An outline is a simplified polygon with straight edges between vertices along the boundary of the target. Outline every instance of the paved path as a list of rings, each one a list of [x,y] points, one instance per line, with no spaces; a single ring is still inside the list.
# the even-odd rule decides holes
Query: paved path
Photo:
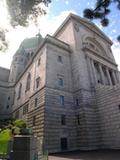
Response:
[[[54,154],[49,156],[48,160],[120,160],[120,150],[103,150],[105,151],[99,150],[101,151],[88,151],[72,152],[58,154]]]

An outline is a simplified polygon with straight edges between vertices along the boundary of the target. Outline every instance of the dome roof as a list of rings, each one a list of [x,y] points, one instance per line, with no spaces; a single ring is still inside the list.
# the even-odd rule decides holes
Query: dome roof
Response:
[[[20,45],[19,49],[17,50],[15,55],[18,54],[22,54],[26,53],[26,50],[32,49],[33,50],[37,48],[43,39],[41,35],[39,34],[37,34],[36,37],[28,38],[24,39]]]

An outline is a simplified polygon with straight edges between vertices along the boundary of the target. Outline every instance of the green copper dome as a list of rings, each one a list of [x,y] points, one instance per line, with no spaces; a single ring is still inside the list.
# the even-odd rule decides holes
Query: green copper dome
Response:
[[[16,54],[23,54],[27,51],[26,50],[32,49],[36,49],[39,45],[43,39],[41,35],[39,34],[37,34],[36,37],[28,38],[24,39],[20,45],[19,49],[17,50]]]

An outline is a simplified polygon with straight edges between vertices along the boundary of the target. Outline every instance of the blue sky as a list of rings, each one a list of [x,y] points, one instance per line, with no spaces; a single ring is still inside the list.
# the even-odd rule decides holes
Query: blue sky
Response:
[[[76,13],[82,17],[83,17],[83,10],[86,8],[94,8],[95,4],[95,0],[83,0],[85,1],[81,0],[53,0],[50,10],[49,16],[56,16],[62,12],[63,11],[68,10],[72,10],[76,12]],[[110,23],[109,27],[105,27],[103,28],[100,23],[99,20],[95,20],[92,22],[95,22],[111,39],[112,37],[112,41],[113,39],[114,41],[117,35],[117,33],[120,33],[120,20],[119,15],[120,17],[120,11],[117,10],[115,4],[112,4],[110,8],[112,9],[112,11],[108,17],[110,18]]]
[[[10,68],[11,60],[12,62],[12,57],[16,51],[19,46],[21,41],[25,38],[35,36],[38,32],[39,28],[41,33],[44,37],[47,33],[51,35],[52,35],[59,26],[67,16],[68,14],[72,12],[82,17],[83,17],[83,10],[86,8],[93,8],[96,0],[52,0],[52,2],[47,9],[47,15],[39,18],[38,21],[39,21],[38,26],[35,26],[35,25],[31,23],[29,27],[25,28],[21,27],[17,27],[17,29],[14,29],[10,27],[7,15],[5,4],[0,8],[1,12],[0,19],[0,25],[4,26],[5,25],[9,32],[7,34],[7,39],[9,43],[9,50],[5,53],[1,53],[0,51],[0,66],[7,67],[5,68]],[[94,23],[111,39],[114,43],[112,47],[113,53],[118,64],[120,70],[120,45],[116,40],[117,35],[120,33],[120,12],[116,9],[115,5],[111,5],[112,12],[109,16],[110,20],[110,24],[109,27],[103,28],[100,23],[99,20],[95,20]],[[0,6],[2,6],[1,3]]]

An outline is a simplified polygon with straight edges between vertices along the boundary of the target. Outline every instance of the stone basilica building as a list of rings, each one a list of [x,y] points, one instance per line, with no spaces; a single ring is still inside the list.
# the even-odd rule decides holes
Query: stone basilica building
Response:
[[[51,153],[56,152],[76,150],[83,150],[102,149],[106,148],[113,149],[120,149],[120,83],[119,72],[114,58],[111,49],[112,42],[100,29],[91,22],[88,21],[73,14],[70,14],[54,34],[53,36],[48,35],[43,39],[40,34],[36,37],[24,40],[13,57],[13,59],[10,70],[4,68],[0,68],[0,119],[6,119],[12,116],[16,118],[21,118],[27,121],[28,126],[32,128],[35,135],[39,137],[43,145],[44,149]]]

